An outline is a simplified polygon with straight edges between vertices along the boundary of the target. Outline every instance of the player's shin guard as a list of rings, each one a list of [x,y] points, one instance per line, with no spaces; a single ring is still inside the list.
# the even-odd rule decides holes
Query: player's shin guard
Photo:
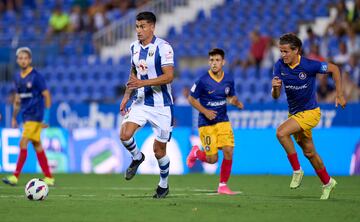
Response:
[[[16,176],[18,178],[22,170],[22,169],[27,157],[27,149],[25,149],[21,148],[20,151],[17,163],[15,173],[14,171],[14,176]]]
[[[293,169],[293,171],[297,171],[300,170],[300,165],[298,159],[297,153],[291,153],[293,154],[288,154],[287,156],[290,163]]]
[[[324,185],[328,184],[330,180],[330,177],[327,172],[325,166],[323,169],[317,170],[316,171],[317,174]]]
[[[47,158],[45,154],[44,150],[41,151],[36,153],[37,155],[37,159],[38,157],[39,164],[46,178],[47,177],[52,178],[52,175],[51,175],[49,167]]]
[[[160,170],[160,179],[159,186],[163,188],[167,188],[168,186],[168,178],[169,172],[170,160],[168,156],[166,155],[160,159],[158,159],[158,163]]]
[[[222,184],[226,184],[228,181],[231,173],[232,165],[232,160],[229,160],[223,159],[221,167],[220,176],[220,183]]]
[[[142,157],[141,153],[138,148],[136,143],[134,137],[130,138],[129,140],[125,141],[121,141],[125,148],[130,152],[133,157],[134,160],[140,160]]]

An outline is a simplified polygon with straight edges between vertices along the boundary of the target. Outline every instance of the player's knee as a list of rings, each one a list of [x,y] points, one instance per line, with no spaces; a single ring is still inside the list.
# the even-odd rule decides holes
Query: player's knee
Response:
[[[207,161],[207,163],[212,164],[216,163],[218,160],[218,156],[216,155],[211,155],[213,156],[208,156],[206,157]]]
[[[316,155],[315,151],[304,151],[304,155],[307,159],[311,159]]]
[[[155,149],[154,152],[155,157],[158,159],[160,159],[166,155],[166,150],[160,149]]]
[[[225,158],[228,159],[232,159],[233,155],[233,148],[229,148],[227,149],[223,148],[223,153]]]
[[[36,151],[37,152],[41,152],[43,150],[40,142],[34,141],[32,141],[33,146]]]
[[[287,134],[284,130],[278,129],[276,131],[276,137],[280,140],[285,137],[287,136]]]
[[[130,140],[133,135],[127,131],[121,131],[120,134],[120,140],[122,141],[126,141]]]

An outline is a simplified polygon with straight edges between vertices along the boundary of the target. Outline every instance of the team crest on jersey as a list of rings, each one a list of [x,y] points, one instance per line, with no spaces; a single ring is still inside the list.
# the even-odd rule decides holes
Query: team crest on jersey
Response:
[[[299,78],[302,80],[306,79],[307,75],[306,73],[302,72],[299,73]]]
[[[152,57],[154,55],[154,51],[152,50],[150,50],[148,54],[149,57]]]
[[[225,94],[228,95],[230,91],[230,89],[231,88],[227,87],[225,89]]]
[[[138,71],[140,75],[146,75],[148,72],[148,68],[147,64],[145,60],[141,59],[140,61],[139,59],[139,62],[137,66],[137,71]]]
[[[206,146],[205,149],[206,151],[210,151],[210,147],[208,146]]]
[[[31,82],[27,82],[26,85],[27,88],[32,88],[32,83]]]
[[[321,69],[322,72],[326,72],[328,68],[327,64],[322,64]]]

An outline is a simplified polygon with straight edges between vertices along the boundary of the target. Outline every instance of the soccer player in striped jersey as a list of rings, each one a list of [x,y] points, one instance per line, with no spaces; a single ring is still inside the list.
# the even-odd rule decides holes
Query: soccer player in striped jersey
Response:
[[[20,110],[22,114],[23,126],[23,131],[20,142],[20,152],[14,174],[2,179],[4,183],[11,185],[16,185],[27,156],[27,148],[30,141],[36,150],[36,154],[41,168],[45,176],[44,182],[53,187],[55,180],[52,176],[48,165],[48,161],[42,146],[40,139],[41,129],[49,126],[49,111],[51,104],[50,94],[46,86],[44,77],[31,66],[32,58],[31,50],[27,47],[22,47],[17,50],[16,54],[17,58],[17,62],[21,69],[21,72],[15,75],[15,81],[16,93],[14,103],[14,107],[11,124],[14,128],[18,126],[16,118]]]
[[[199,134],[204,151],[200,150],[198,146],[194,146],[187,157],[187,164],[189,168],[193,167],[197,159],[203,162],[213,164],[218,161],[218,150],[221,149],[224,157],[222,163],[220,173],[220,181],[217,193],[232,195],[237,193],[230,190],[227,184],[231,173],[234,143],[234,137],[231,125],[227,115],[227,102],[243,110],[243,105],[235,95],[234,82],[232,76],[224,73],[223,68],[225,61],[225,54],[222,49],[214,48],[209,53],[209,60],[210,70],[199,78],[195,83],[191,89],[191,93],[188,99],[190,104],[199,111],[198,125],[199,129]]]
[[[138,40],[132,43],[130,47],[131,51],[131,68],[130,75],[125,94],[120,106],[120,111],[124,117],[121,128],[120,135],[121,142],[124,146],[131,154],[133,159],[125,174],[125,179],[129,180],[133,178],[140,164],[144,161],[145,157],[143,153],[139,151],[133,136],[137,129],[141,128],[149,121],[156,135],[154,143],[154,151],[160,170],[160,180],[153,198],[164,198],[169,192],[168,180],[170,161],[166,151],[167,142],[170,141],[173,125],[173,99],[171,93],[171,83],[174,77],[174,55],[173,50],[169,43],[162,39],[155,36],[154,34],[156,19],[155,15],[151,12],[141,12],[136,17],[136,29]],[[127,111],[126,106],[133,91],[135,91],[135,96],[130,108]]]
[[[306,58],[300,55],[302,44],[301,40],[294,34],[288,33],[280,37],[279,48],[281,53],[281,57],[274,66],[272,84],[272,95],[276,100],[280,95],[281,86],[284,85],[289,108],[289,118],[278,127],[276,134],[279,141],[285,150],[293,170],[293,176],[289,187],[293,189],[300,187],[304,173],[300,166],[294,144],[290,136],[293,135],[297,143],[302,149],[304,154],[312,165],[323,184],[322,194],[320,199],[328,199],[332,190],[334,189],[337,183],[334,178],[330,177],[318,153],[316,152],[312,137],[312,129],[320,122],[321,112],[316,100],[316,89],[315,82],[317,73],[321,74],[332,73],[336,88],[336,100],[335,102],[336,108],[339,104],[343,109],[347,103],[343,95],[340,72],[338,67],[332,63],[315,61]]]

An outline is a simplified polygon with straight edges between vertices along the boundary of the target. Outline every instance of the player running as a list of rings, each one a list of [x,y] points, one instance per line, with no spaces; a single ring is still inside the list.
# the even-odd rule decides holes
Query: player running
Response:
[[[46,86],[44,78],[31,66],[32,58],[31,50],[27,47],[22,47],[17,50],[16,54],[17,58],[17,62],[21,69],[21,72],[15,75],[15,81],[16,93],[13,108],[13,112],[11,124],[14,128],[19,126],[16,119],[20,110],[22,114],[23,126],[23,131],[20,142],[20,152],[14,174],[2,179],[4,183],[8,184],[13,186],[17,184],[23,166],[26,160],[28,143],[31,142],[36,151],[36,154],[41,168],[45,176],[44,182],[50,186],[54,186],[55,180],[52,176],[48,165],[48,161],[42,146],[40,139],[42,128],[47,128],[49,125],[49,111],[51,104],[50,94]]]
[[[125,174],[125,179],[129,180],[134,177],[140,164],[145,160],[144,154],[140,152],[133,137],[135,132],[149,122],[152,126],[156,135],[154,142],[154,153],[160,169],[160,181],[157,187],[156,192],[153,196],[155,198],[165,198],[169,192],[168,179],[170,163],[170,159],[166,153],[166,147],[168,140],[170,142],[173,125],[173,99],[171,93],[171,83],[174,77],[174,55],[173,50],[169,43],[155,36],[154,34],[156,19],[155,15],[151,12],[141,12],[136,17],[136,29],[138,40],[131,44],[131,71],[125,94],[120,106],[120,110],[124,118],[121,128],[120,137],[121,141],[124,146],[131,154],[133,159]],[[126,110],[126,106],[133,90],[136,90],[136,97],[131,105],[130,110]]]
[[[316,92],[315,81],[317,73],[323,74],[332,73],[336,88],[336,100],[335,102],[336,108],[339,104],[343,109],[346,104],[343,94],[341,84],[341,78],[339,68],[335,65],[331,63],[317,61],[308,59],[300,55],[302,44],[301,40],[294,34],[289,33],[280,37],[279,47],[282,57],[274,66],[272,85],[272,97],[276,99],[280,96],[281,87],[283,83],[286,93],[289,109],[289,118],[278,127],[276,134],[279,141],[285,150],[293,170],[292,180],[289,187],[293,189],[300,187],[304,173],[300,166],[294,144],[290,136],[293,135],[297,143],[302,149],[304,154],[308,159],[312,165],[323,184],[322,194],[320,198],[324,200],[329,198],[331,192],[335,187],[337,183],[335,179],[330,177],[318,153],[316,152],[312,137],[312,129],[320,122],[321,112],[316,100]]]
[[[193,167],[197,159],[203,162],[213,164],[218,161],[218,150],[221,149],[224,156],[221,167],[220,174],[220,181],[217,192],[220,194],[225,194],[232,195],[237,193],[230,190],[227,184],[231,173],[234,143],[234,137],[231,125],[227,115],[227,102],[241,109],[244,107],[235,95],[233,78],[229,75],[224,73],[222,68],[225,64],[225,54],[222,49],[214,48],[209,53],[209,60],[210,70],[199,78],[195,83],[191,89],[191,93],[188,99],[190,104],[199,111],[198,123],[200,140],[205,151],[200,150],[198,146],[194,146],[187,157],[187,164],[189,168]]]

